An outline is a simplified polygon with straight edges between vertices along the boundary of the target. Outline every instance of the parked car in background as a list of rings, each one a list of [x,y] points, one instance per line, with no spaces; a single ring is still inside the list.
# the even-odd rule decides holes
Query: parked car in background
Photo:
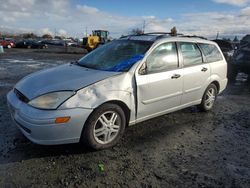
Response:
[[[15,43],[14,40],[4,39],[6,38],[0,38],[0,45],[4,47],[5,48],[14,48],[15,47]]]
[[[24,41],[20,41],[16,43],[16,48],[27,48],[31,49],[29,48],[43,49],[49,47],[45,44],[43,44],[40,42],[32,40],[22,40]]]
[[[216,39],[217,40],[212,40],[217,43],[222,51],[227,61],[230,62],[233,60],[233,56],[235,51],[234,46],[229,42],[224,40]]]
[[[229,80],[235,80],[235,78],[237,74],[235,70],[235,67],[233,59],[234,55],[234,54],[236,50],[233,45],[229,42],[224,40],[216,39],[217,40],[212,40],[217,43],[222,51],[225,58],[227,62],[228,67],[228,71],[227,76]]]
[[[138,36],[127,36],[103,45],[76,62],[63,65],[34,73],[22,79],[7,95],[8,104],[13,118],[24,135],[33,142],[40,144],[49,145],[82,142],[95,149],[102,149],[114,146],[122,136],[127,126],[191,106],[196,105],[203,111],[210,111],[213,107],[217,97],[227,86],[227,64],[221,51],[216,43],[195,37],[172,37],[166,34],[152,33]]]
[[[66,45],[72,47],[81,47],[81,45],[79,43],[75,42],[66,42]]]
[[[246,74],[248,74],[248,80],[250,76],[250,35],[246,35],[241,41],[239,47],[234,56],[233,61],[235,75],[237,75],[238,72],[242,72]]]
[[[41,44],[49,45],[58,46],[65,46],[66,44],[66,42],[62,40],[43,40],[42,39]]]

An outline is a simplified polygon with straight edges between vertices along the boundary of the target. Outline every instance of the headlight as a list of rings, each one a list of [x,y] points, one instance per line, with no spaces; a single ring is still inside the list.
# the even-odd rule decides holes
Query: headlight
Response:
[[[36,108],[45,109],[57,109],[62,103],[75,94],[75,92],[71,91],[62,91],[60,92],[55,92],[46,94],[38,97],[30,101],[28,104]]]

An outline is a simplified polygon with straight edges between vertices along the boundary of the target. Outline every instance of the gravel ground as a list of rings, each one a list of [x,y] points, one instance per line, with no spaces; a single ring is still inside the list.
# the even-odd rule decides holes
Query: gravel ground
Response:
[[[26,50],[17,50],[11,49],[0,55],[0,176],[0,187],[243,187],[250,188],[250,96],[249,87],[245,75],[239,74],[236,83],[230,84],[225,92],[218,99],[215,107],[210,113],[202,113],[193,107],[150,120],[127,129],[123,138],[118,145],[110,149],[101,151],[92,151],[78,144],[55,146],[39,146],[28,141],[13,124],[9,115],[6,102],[6,95],[16,82],[29,73],[42,69],[55,66],[79,59],[83,55],[77,54],[38,53],[38,51]],[[99,165],[104,165],[103,171]]]

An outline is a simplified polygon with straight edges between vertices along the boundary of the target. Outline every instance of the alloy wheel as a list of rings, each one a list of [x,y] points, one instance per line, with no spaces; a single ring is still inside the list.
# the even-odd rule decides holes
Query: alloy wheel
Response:
[[[211,89],[207,90],[205,101],[205,104],[208,109],[212,108],[213,105],[215,101],[216,97],[216,92],[214,88],[209,88]]]
[[[119,114],[117,112],[113,111],[107,111],[109,112],[105,112],[102,114],[100,116],[97,120],[94,127],[94,139],[100,144],[107,144],[113,141],[118,135],[121,125],[121,118]]]

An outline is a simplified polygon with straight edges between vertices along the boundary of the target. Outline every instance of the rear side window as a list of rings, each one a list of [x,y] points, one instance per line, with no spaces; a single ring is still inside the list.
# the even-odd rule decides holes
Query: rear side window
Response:
[[[147,71],[149,74],[152,73],[162,72],[171,70],[179,68],[178,67],[178,58],[176,44],[174,43],[164,43],[155,48],[152,53],[148,56],[147,61]]]
[[[203,62],[202,57],[201,51],[200,50],[197,45],[198,44],[193,43],[183,42],[184,43],[180,43],[180,48],[183,58],[184,67],[196,65],[201,64]]]
[[[205,57],[206,57],[206,62],[208,62],[209,63],[223,60],[223,58],[220,52],[216,46],[212,44],[199,44],[199,45],[201,48],[203,52]]]

